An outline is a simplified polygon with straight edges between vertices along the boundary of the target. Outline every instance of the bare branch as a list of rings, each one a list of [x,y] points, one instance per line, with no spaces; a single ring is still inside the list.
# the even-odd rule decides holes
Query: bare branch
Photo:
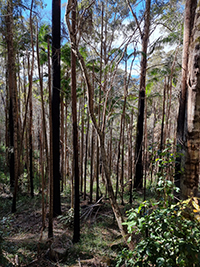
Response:
[[[143,34],[142,33],[139,22],[138,21],[136,14],[134,13],[129,1],[130,0],[126,0],[126,1],[131,12],[135,20],[141,36],[141,38]]]

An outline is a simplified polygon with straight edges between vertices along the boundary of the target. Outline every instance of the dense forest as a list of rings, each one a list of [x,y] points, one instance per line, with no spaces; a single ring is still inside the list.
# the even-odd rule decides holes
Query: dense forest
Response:
[[[200,201],[199,194],[200,138],[200,2],[196,0],[133,0],[115,1],[69,0],[61,5],[61,0],[52,0],[51,12],[43,0],[1,0],[0,5],[0,107],[0,266],[97,266],[101,267],[112,266],[200,266]]]

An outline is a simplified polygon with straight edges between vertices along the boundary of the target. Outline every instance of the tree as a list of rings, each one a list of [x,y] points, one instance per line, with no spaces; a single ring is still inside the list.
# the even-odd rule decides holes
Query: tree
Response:
[[[199,158],[200,136],[200,124],[199,126],[200,118],[200,71],[199,73],[200,65],[200,47],[199,43],[200,35],[200,30],[198,26],[200,22],[199,11],[200,13],[200,7],[199,2],[195,12],[195,18],[190,41],[189,50],[187,81],[188,86],[187,91],[187,96],[186,123],[184,129],[183,136],[183,140],[186,140],[185,144],[184,157],[184,171],[181,177],[180,185],[182,198],[188,198],[186,197],[196,196],[198,191],[199,173]]]
[[[186,113],[187,105],[187,93],[188,89],[187,80],[188,70],[189,48],[190,42],[194,21],[196,5],[197,5],[197,1],[187,0],[185,4],[184,30],[183,48],[182,61],[182,71],[181,90],[180,101],[178,118],[177,125],[177,159],[176,168],[175,185],[180,188],[181,180],[181,169],[183,166],[183,161],[185,160],[181,160],[181,158],[183,159],[181,155],[184,150],[185,150],[184,145],[186,141],[186,137],[185,130],[187,126],[186,121],[187,111]]]
[[[113,211],[121,233],[127,244],[133,250],[133,245],[132,240],[129,244],[127,241],[129,236],[128,235],[127,228],[123,224],[124,220],[122,214],[118,205],[115,197],[111,179],[111,175],[109,167],[109,163],[106,151],[105,142],[106,110],[108,101],[108,97],[110,92],[112,88],[114,76],[112,78],[110,87],[105,92],[105,98],[103,108],[101,124],[100,126],[95,115],[94,108],[94,93],[93,95],[94,90],[88,71],[85,61],[78,48],[78,45],[75,38],[74,33],[74,29],[73,29],[69,19],[69,15],[72,8],[72,11],[74,6],[71,2],[68,2],[66,13],[66,21],[71,41],[71,47],[72,51],[76,56],[79,62],[81,69],[83,73],[85,82],[87,87],[88,102],[88,106],[90,117],[92,121],[94,127],[98,135],[100,144],[100,149],[102,160],[106,181],[107,186],[108,194]],[[124,53],[123,53],[118,56],[118,60],[115,66],[115,70],[114,74],[116,75],[116,70],[119,63],[122,60]],[[110,68],[113,67],[111,63]],[[76,20],[72,19],[72,22]],[[88,7],[85,9],[88,10]]]
[[[30,181],[31,193],[31,197],[34,197],[33,177],[33,128],[33,115],[32,90],[33,77],[34,61],[34,50],[33,31],[33,25],[32,14],[33,4],[33,0],[32,0],[31,4],[30,21],[31,40],[32,52],[32,63],[30,67],[27,68],[31,69],[27,72],[29,72],[29,88],[30,94],[29,107],[30,115],[29,134],[29,150],[30,168]],[[29,63],[29,58],[28,57],[28,61]],[[29,65],[31,64],[27,64]]]
[[[53,146],[53,215],[54,217],[61,214],[60,188],[60,41],[61,37],[60,30],[60,12],[61,4],[60,0],[53,0],[52,3],[52,57],[53,79],[53,83],[52,88],[53,86],[52,97],[52,116]]]
[[[74,164],[74,175],[75,187],[74,218],[74,229],[73,242],[76,243],[79,241],[80,237],[80,218],[79,211],[80,213],[79,192],[79,180],[78,149],[78,141],[77,120],[77,109],[76,88],[76,55],[74,52],[74,46],[76,46],[76,14],[77,2],[78,1],[74,0],[72,2],[72,17],[71,15],[72,21],[72,32],[73,38],[71,38],[71,43],[72,47],[71,52],[71,79],[72,85],[71,83],[72,103],[72,107],[73,129],[73,142]]]
[[[144,23],[144,31],[141,36],[142,42],[142,51],[141,60],[140,67],[141,65],[140,76],[140,87],[139,91],[138,110],[137,126],[136,135],[135,160],[135,173],[134,184],[134,188],[142,188],[143,186],[143,171],[142,154],[143,130],[144,119],[145,101],[146,80],[147,60],[147,50],[149,38],[150,26],[150,16],[151,0],[146,0],[145,20]]]
[[[10,170],[12,167],[14,171],[14,178],[12,169],[10,172],[11,174],[11,187],[14,183],[13,201],[12,206],[12,212],[16,212],[16,202],[18,182],[18,120],[17,95],[16,80],[15,57],[15,51],[13,37],[13,30],[14,26],[13,15],[13,6],[12,1],[8,0],[7,5],[6,26],[7,32],[6,40],[7,46],[7,52],[8,58],[7,56],[8,72],[8,83],[10,99],[10,113],[9,111],[10,117],[10,134],[11,146],[13,143],[13,147],[11,149],[14,156],[15,157],[11,156],[10,166]]]

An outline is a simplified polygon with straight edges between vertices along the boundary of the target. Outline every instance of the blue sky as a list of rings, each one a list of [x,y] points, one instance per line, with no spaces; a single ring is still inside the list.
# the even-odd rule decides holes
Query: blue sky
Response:
[[[51,16],[52,4],[52,0],[43,0],[44,4],[46,4],[46,6],[44,10],[43,9],[43,14],[42,19],[47,20],[51,20]],[[61,0],[61,14],[62,12],[61,17],[63,18],[65,12],[65,8],[63,8],[63,4],[68,2],[66,1],[68,0]]]

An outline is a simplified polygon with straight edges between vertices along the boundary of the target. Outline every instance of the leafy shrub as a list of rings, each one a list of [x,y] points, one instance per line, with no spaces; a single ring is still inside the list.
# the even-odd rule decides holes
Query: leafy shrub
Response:
[[[130,239],[132,238],[133,234],[139,234],[141,237],[140,241],[136,244],[134,251],[129,251],[128,249],[124,249],[118,257],[117,267],[124,265],[128,267],[153,266],[171,267],[175,266],[186,267],[195,267],[200,266],[200,199],[196,198],[191,198],[187,200],[174,204],[174,192],[180,190],[174,186],[173,179],[175,163],[177,155],[173,154],[171,144],[169,143],[165,150],[159,153],[158,158],[155,159],[155,163],[158,169],[157,176],[157,185],[153,188],[156,199],[155,203],[151,203],[147,201],[141,203],[139,207],[128,211],[128,220],[123,224],[127,225],[128,232],[131,234]]]
[[[60,222],[69,227],[72,227],[73,226],[74,218],[74,210],[75,209],[71,208],[63,215],[59,215],[58,218],[60,221]]]
[[[124,249],[118,259],[118,267],[125,263],[125,266],[172,266],[199,266],[200,258],[200,225],[199,220],[200,216],[197,214],[200,212],[199,201],[196,197],[173,205],[171,203],[173,185],[172,185],[171,181],[163,181],[160,177],[158,184],[157,190],[161,193],[159,201],[153,204],[147,201],[143,202],[137,209],[131,209],[128,213],[128,219],[126,223],[129,234],[136,233],[141,235],[141,240],[136,246],[134,251],[130,251]]]

